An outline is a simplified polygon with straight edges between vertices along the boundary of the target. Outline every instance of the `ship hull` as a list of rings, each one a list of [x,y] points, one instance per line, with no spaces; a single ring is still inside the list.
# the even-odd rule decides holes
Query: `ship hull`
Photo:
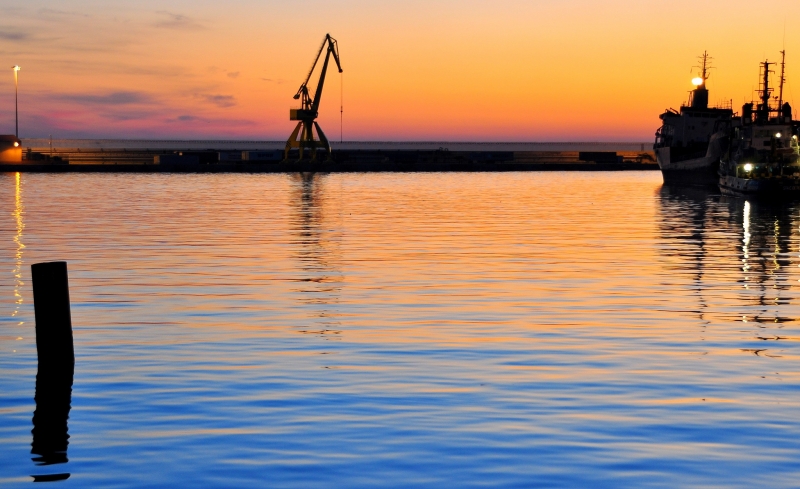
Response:
[[[719,179],[719,187],[722,194],[741,197],[756,197],[760,199],[770,199],[774,200],[785,199],[796,199],[800,198],[800,180],[793,178],[776,178],[754,179],[747,179],[726,175],[722,175]]]
[[[656,158],[665,184],[680,185],[703,186],[710,186],[717,185],[719,180],[718,169],[718,157],[714,156],[705,156],[683,160],[678,162],[671,161],[671,148],[667,147],[655,148]]]

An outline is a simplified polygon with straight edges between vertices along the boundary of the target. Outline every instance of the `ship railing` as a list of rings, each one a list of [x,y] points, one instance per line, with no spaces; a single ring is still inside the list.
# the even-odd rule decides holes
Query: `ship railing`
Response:
[[[663,147],[670,146],[672,142],[672,138],[674,129],[670,125],[665,124],[660,127],[656,130],[655,136],[654,147]]]

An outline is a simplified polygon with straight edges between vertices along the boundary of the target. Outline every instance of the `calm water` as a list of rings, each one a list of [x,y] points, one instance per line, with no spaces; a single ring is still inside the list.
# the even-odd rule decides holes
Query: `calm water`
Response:
[[[151,487],[177,485],[200,487],[537,487],[798,486],[800,478],[800,335],[800,205],[771,206],[722,197],[712,192],[665,189],[657,172],[596,173],[249,175],[0,175],[0,485],[27,485],[36,478],[70,476],[55,487]],[[48,466],[31,449],[37,371],[30,264],[54,260],[68,260],[76,355],[67,456]]]

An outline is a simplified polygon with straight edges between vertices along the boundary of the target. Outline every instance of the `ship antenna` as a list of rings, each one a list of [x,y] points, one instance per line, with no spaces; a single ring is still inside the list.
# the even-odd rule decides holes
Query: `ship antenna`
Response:
[[[783,39],[783,43],[782,47],[785,51],[786,32],[786,22],[787,24],[786,18],[784,18],[784,22]]]
[[[701,69],[698,79],[703,81],[697,85],[704,87],[706,82],[709,77],[709,73],[713,66],[711,66],[711,62],[713,59],[705,50],[702,55],[698,57],[701,61],[699,66],[692,67]]]
[[[703,83],[705,84],[705,82],[708,78],[707,69],[707,65],[708,55],[707,51],[704,51],[703,55],[702,74]]]
[[[783,104],[783,92],[785,80],[785,50],[781,51],[782,56],[781,69],[781,73],[779,89],[779,101],[778,105],[779,115],[783,113],[781,112]]]

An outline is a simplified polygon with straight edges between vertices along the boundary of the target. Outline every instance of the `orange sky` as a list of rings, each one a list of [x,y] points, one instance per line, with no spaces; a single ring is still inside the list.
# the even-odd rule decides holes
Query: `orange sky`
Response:
[[[787,100],[792,101],[800,50],[800,34],[791,21],[800,18],[800,3],[787,0],[770,1],[774,14],[750,1],[496,0],[311,1],[283,2],[262,0],[106,2],[79,0],[71,1],[27,1],[24,6],[5,7],[0,26],[0,57],[9,69],[0,80],[0,132],[13,133],[13,64],[20,64],[20,136],[286,139],[293,128],[287,112],[326,31],[339,40],[344,74],[344,138],[348,140],[649,141],[658,125],[658,113],[685,100],[697,55],[708,49],[716,67],[708,84],[712,102],[733,99],[736,107],[750,97],[757,81],[758,63],[767,57],[776,61],[785,42],[787,53]],[[339,140],[340,77],[333,71],[326,85],[319,122],[330,138]],[[758,28],[756,18],[774,19],[774,25]]]

